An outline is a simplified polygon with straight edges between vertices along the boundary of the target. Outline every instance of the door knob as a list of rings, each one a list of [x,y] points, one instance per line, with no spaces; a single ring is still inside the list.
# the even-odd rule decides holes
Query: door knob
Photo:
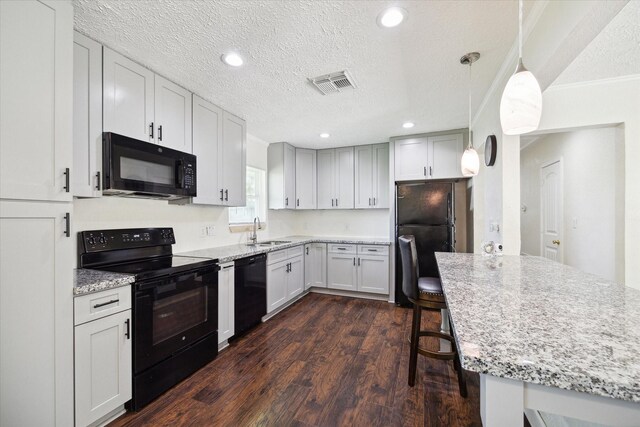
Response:
[[[560,245],[560,240],[554,240],[551,242],[555,245]]]

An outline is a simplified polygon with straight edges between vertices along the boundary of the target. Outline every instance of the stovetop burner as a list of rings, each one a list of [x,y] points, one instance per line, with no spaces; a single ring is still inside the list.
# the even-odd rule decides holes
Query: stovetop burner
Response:
[[[169,275],[184,272],[193,269],[215,265],[217,261],[212,259],[177,256],[169,256],[152,259],[146,259],[132,262],[99,266],[93,268],[95,269],[135,275],[137,281]]]

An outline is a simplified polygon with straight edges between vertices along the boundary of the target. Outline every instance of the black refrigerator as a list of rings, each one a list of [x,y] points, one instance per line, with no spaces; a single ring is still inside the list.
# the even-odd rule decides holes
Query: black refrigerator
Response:
[[[396,185],[396,304],[407,307],[412,305],[402,291],[402,272],[398,237],[404,235],[414,235],[418,259],[419,273],[420,277],[440,277],[435,258],[435,252],[453,252],[455,248],[454,182],[417,182],[415,183],[400,183]]]

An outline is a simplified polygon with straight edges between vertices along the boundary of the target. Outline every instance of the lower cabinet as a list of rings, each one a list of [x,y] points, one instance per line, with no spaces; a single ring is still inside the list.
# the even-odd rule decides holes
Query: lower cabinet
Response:
[[[220,264],[220,270],[218,274],[218,291],[219,289],[218,302],[219,306],[218,313],[218,344],[225,342],[234,335],[234,309],[235,305],[234,284],[234,261],[228,263]]]
[[[387,246],[373,245],[348,245],[330,244],[328,248],[327,275],[327,287],[333,289],[382,294],[389,294],[389,255]]]
[[[303,255],[304,245],[296,246],[295,247],[269,253],[267,257],[267,313],[271,313],[302,293],[304,289],[304,266]]]
[[[88,426],[122,407],[132,396],[132,321],[130,299],[125,298],[119,299],[118,295],[130,294],[132,289],[128,286],[119,291],[105,291],[76,298],[75,302],[76,322],[93,319],[75,326],[75,409],[77,426]]]
[[[305,245],[305,264],[304,268],[305,276],[305,290],[306,290],[312,287],[327,287],[327,243],[310,243]]]

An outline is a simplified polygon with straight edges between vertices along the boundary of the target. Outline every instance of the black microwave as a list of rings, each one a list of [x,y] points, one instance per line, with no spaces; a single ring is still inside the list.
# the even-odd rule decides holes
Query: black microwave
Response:
[[[191,154],[109,132],[103,132],[103,195],[173,200],[196,196],[196,156]]]

